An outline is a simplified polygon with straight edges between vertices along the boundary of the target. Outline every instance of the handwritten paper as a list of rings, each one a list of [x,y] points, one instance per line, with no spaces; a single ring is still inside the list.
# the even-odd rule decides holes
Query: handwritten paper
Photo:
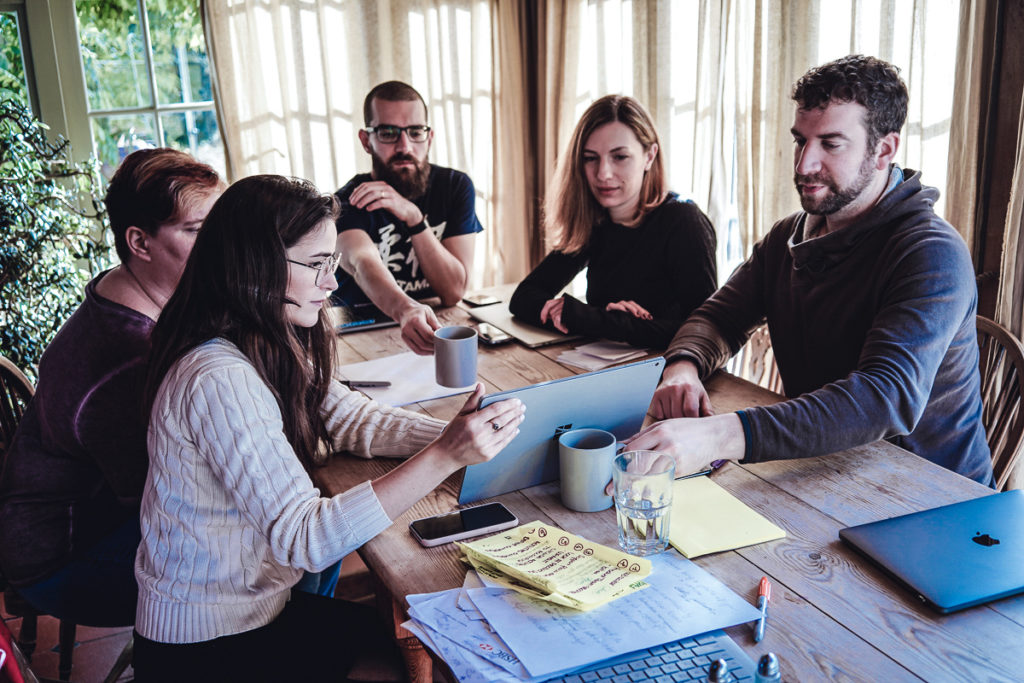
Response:
[[[494,630],[518,658],[530,675],[539,677],[577,668],[617,655],[757,619],[760,612],[698,566],[674,552],[666,552],[652,557],[652,571],[647,580],[651,588],[631,594],[590,611],[582,612],[532,598],[516,592],[491,589],[467,589],[469,596]]]
[[[650,561],[621,552],[540,522],[534,522],[478,541],[457,544],[477,571],[500,585],[541,599],[579,610],[588,610],[647,587],[643,580],[650,572]]]

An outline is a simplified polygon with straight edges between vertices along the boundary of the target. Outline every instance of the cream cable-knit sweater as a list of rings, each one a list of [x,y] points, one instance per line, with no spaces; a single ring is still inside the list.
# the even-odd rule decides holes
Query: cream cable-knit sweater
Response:
[[[302,572],[323,570],[391,525],[369,481],[331,498],[321,497],[284,435],[280,410],[269,388],[235,345],[218,338],[193,349],[171,367],[156,396],[148,432],[149,468],[141,508],[142,541],[137,554],[135,571],[139,589],[136,629],[145,638],[166,643],[192,643],[243,632],[268,624],[281,612]],[[380,405],[333,382],[322,410],[336,449],[362,456],[408,456],[420,450],[439,435],[445,423],[421,415]]]

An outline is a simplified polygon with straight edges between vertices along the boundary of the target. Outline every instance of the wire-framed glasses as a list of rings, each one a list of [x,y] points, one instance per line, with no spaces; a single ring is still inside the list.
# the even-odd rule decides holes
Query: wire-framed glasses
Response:
[[[411,142],[418,143],[427,141],[431,127],[424,125],[415,125],[403,127],[388,125],[379,125],[377,126],[364,128],[365,132],[375,134],[380,141],[384,143],[389,144],[397,142],[402,132],[405,132]]]
[[[340,256],[334,255],[323,260],[310,263],[286,259],[290,263],[306,267],[316,271],[314,283],[318,288],[330,274],[333,274],[340,260]]]

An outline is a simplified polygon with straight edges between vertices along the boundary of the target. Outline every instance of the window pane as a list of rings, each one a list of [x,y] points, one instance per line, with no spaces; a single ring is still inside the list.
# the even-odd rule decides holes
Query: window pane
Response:
[[[14,12],[0,12],[0,99],[13,98],[31,107],[27,86],[24,63],[22,55],[17,16]]]
[[[155,130],[155,118],[148,114],[133,115],[99,116],[91,118],[91,123],[94,145],[97,155],[103,164],[103,174],[109,178],[124,157],[136,150],[157,147],[157,138]]]
[[[144,43],[135,0],[76,0],[76,9],[79,21],[80,49],[91,111],[152,105]]]
[[[218,171],[222,176],[226,177],[224,148],[213,109],[160,115],[164,133],[164,145],[187,152],[197,159],[208,164]]]
[[[209,69],[199,10],[198,0],[166,0],[162,3],[147,2],[147,10],[159,104],[167,104],[212,101]]]

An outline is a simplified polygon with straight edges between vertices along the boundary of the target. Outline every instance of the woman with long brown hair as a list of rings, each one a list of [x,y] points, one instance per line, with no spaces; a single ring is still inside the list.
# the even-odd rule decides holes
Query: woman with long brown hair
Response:
[[[388,527],[391,522],[460,467],[494,457],[516,434],[524,411],[517,401],[504,401],[478,411],[481,384],[451,424],[380,405],[332,380],[333,332],[322,306],[335,286],[336,200],[304,182],[275,176],[254,176],[237,182],[216,202],[203,226],[180,283],[155,328],[147,392],[151,407],[148,440],[150,467],[140,512],[143,537],[136,564],[139,598],[136,623],[135,672],[139,681],[220,680],[342,680],[355,655],[384,634],[374,623],[373,609],[291,589],[304,571],[321,571]],[[339,449],[361,456],[412,456],[387,474],[330,498],[322,498],[307,473]]]
[[[650,116],[634,98],[611,94],[594,102],[578,121],[567,152],[560,161],[545,200],[544,228],[554,250],[522,281],[509,303],[515,316],[569,333],[624,341],[640,347],[665,348],[688,314],[713,292],[717,284],[715,260],[716,239],[712,224],[696,205],[667,190],[659,139]],[[588,269],[587,303],[559,292],[584,268]]]

